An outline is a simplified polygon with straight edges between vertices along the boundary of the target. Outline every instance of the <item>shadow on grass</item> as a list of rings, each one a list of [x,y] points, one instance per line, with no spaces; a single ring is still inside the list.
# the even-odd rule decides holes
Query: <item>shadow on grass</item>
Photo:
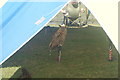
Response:
[[[30,42],[36,40],[35,37],[31,40],[12,56],[2,64],[2,69],[7,68],[10,69],[11,67],[18,67],[18,66],[21,66],[21,68],[19,68],[19,70],[16,71],[13,76],[11,76],[11,80],[14,78],[19,78],[22,73],[22,72],[27,74],[31,74],[28,72],[27,63],[28,65],[31,65],[30,62],[28,60],[25,60],[27,58],[28,55],[29,58],[32,58],[30,57],[31,55],[24,53],[26,52],[26,50],[31,49],[28,51],[28,53],[32,52],[33,49],[33,47],[32,47],[32,42]],[[50,27],[46,27],[42,30],[36,35],[37,36],[37,39],[39,39],[41,41],[42,40],[43,42],[46,41],[47,39],[42,40],[43,37],[45,37],[45,36],[50,36],[49,38],[51,38],[51,36],[54,33],[54,31],[56,31],[57,29],[56,28],[53,28],[53,29],[56,29],[53,31],[53,30],[51,30],[49,29]],[[38,40],[36,44],[36,41],[35,41],[35,45],[38,44],[36,47],[38,47],[37,49],[39,48],[39,44],[38,43],[43,43],[38,41]],[[40,54],[34,53],[32,55],[34,55],[34,56],[38,56]],[[7,80],[8,79],[3,77],[3,80]],[[47,46],[48,46],[48,43],[47,43]],[[8,69],[8,72],[10,73]],[[49,35],[48,33],[50,33]],[[26,64],[26,66],[24,66]],[[44,45],[44,44],[41,44]],[[41,34],[43,34],[41,35]],[[39,37],[39,36],[41,36]],[[46,37],[46,38],[48,38]],[[29,46],[31,46],[29,47]],[[40,47],[42,47],[40,46]],[[47,49],[47,47],[46,48]],[[14,71],[14,69],[13,70]],[[34,44],[34,43],[33,43]],[[33,46],[34,46],[34,45]],[[22,53],[23,52],[23,53]],[[26,57],[25,57],[26,56]],[[26,61],[26,62],[25,61]],[[25,63],[24,63],[25,62]],[[32,63],[32,62],[31,62]],[[12,71],[11,71],[12,72]]]

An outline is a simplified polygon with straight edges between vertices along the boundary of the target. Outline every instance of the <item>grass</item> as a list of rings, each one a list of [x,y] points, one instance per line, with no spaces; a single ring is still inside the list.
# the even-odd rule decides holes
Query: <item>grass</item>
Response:
[[[51,37],[58,28],[49,28],[46,34],[44,29],[40,32],[31,40],[17,52],[3,64],[3,68],[8,68],[15,67],[14,63],[15,64],[18,64],[17,65],[25,68],[29,71],[33,78],[117,78],[118,76],[118,53],[114,46],[113,47],[113,56],[114,60],[112,62],[108,61],[108,39],[105,33],[101,27],[90,27],[86,28],[72,28],[68,29],[68,32],[67,37],[64,44],[62,54],[62,60],[59,64],[56,60],[57,55],[56,51],[52,51],[52,55],[51,56],[49,55],[48,46],[51,40]],[[18,70],[15,74],[10,77],[15,78],[16,78],[19,76],[20,72],[20,70]],[[4,72],[3,70],[3,74],[5,74]]]
[[[13,76],[14,74],[17,70],[19,70],[20,67],[11,67],[7,68],[8,67],[4,68],[0,68],[0,72],[1,72],[5,73],[1,75],[0,78],[0,80],[2,75],[4,78],[11,78],[12,74]],[[9,72],[8,73],[8,71],[9,71]],[[7,75],[6,76],[6,74],[7,74]]]

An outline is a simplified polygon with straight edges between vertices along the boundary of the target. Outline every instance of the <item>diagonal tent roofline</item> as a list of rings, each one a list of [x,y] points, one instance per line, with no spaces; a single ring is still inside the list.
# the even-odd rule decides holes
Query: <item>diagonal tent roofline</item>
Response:
[[[120,0],[108,0],[110,1],[106,0],[107,1],[100,0],[94,1],[96,0],[80,0],[91,12],[98,21],[105,31],[115,46],[118,51],[118,1]],[[0,7],[1,7],[9,0],[0,0]]]
[[[2,6],[9,0],[0,0],[0,8],[2,8]]]
[[[98,1],[94,0],[80,0],[92,13],[101,25],[111,40],[115,46],[118,51],[118,45],[119,47],[118,42],[118,18],[117,20],[118,16],[118,3],[120,0],[96,0]],[[9,0],[0,0],[0,9],[5,3]],[[10,2],[12,1],[16,1],[18,0],[10,0]],[[44,1],[42,0],[34,0],[37,1]],[[24,0],[20,0],[18,1],[23,1]],[[53,0],[48,0],[51,1],[55,1]],[[29,0],[31,1],[33,0]],[[63,1],[65,0],[61,0]]]
[[[41,3],[37,3],[33,2],[34,3],[28,2],[24,5],[26,6],[22,6],[22,7],[25,7],[21,9],[21,4],[22,5],[24,4],[24,2],[16,3],[14,3],[19,5],[14,5],[13,6],[14,2],[10,2],[9,4],[9,1],[7,5],[6,3],[5,6],[0,9],[4,9],[3,14],[7,12],[10,7],[7,6],[12,5],[14,8],[11,9],[7,15],[6,13],[3,19],[3,22],[5,22],[9,21],[9,23],[2,28],[2,36],[5,36],[2,38],[4,46],[1,52],[3,54],[2,56],[2,60],[0,60],[0,65],[10,57],[24,45],[32,38],[47,24],[67,3],[67,1],[65,2],[51,2],[49,3],[45,2],[44,4],[40,2]],[[42,23],[38,25],[34,24],[36,21],[37,20],[41,18],[42,16],[46,18],[45,19]],[[31,6],[31,3],[32,4],[36,4],[34,5],[27,10],[28,11],[23,14],[22,13],[24,12],[27,7],[28,9],[28,6]],[[43,7],[44,5],[44,9],[40,10],[36,10],[39,9],[39,7]],[[21,26],[25,27],[24,28],[24,30],[23,30]],[[23,17],[19,17],[21,14],[23,15],[22,16]],[[15,39],[13,40],[8,40],[8,37],[9,39]],[[26,20],[27,22],[24,25],[24,23]],[[51,7],[51,4],[55,4],[53,5]],[[21,34],[24,33],[25,34],[27,35],[25,35]],[[13,41],[11,42],[9,44],[9,41]],[[19,41],[20,42],[15,42],[15,41]],[[22,9],[19,11],[17,10]],[[12,38],[10,38],[9,37],[11,37],[12,35]],[[47,7],[48,5],[49,7],[49,8]],[[16,21],[16,23],[13,22]],[[21,23],[21,25],[18,24]],[[11,25],[12,27],[12,28],[10,27]],[[16,33],[16,34],[13,33],[17,32]],[[33,13],[31,12],[34,11]],[[30,16],[33,15],[35,16]],[[15,40],[18,39],[20,40]],[[17,24],[17,28],[16,26]],[[7,30],[7,34],[6,32]],[[22,31],[22,33],[20,32]],[[15,14],[17,15],[14,15]],[[30,20],[27,20],[28,19]],[[18,29],[19,28],[21,29]],[[20,39],[21,38],[23,39]],[[10,47],[11,46],[13,47]]]
[[[98,21],[101,26],[102,26],[106,33],[109,37],[115,46],[118,51],[118,45],[119,47],[118,42],[118,3],[120,0],[80,0],[91,12]]]

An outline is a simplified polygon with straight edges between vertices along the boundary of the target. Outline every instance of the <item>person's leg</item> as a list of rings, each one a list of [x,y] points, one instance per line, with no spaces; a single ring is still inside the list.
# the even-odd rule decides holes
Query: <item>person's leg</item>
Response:
[[[64,15],[63,24],[65,24],[66,18],[65,19],[66,15],[65,17]]]
[[[66,16],[65,17],[65,25],[68,25],[68,20]]]
[[[65,17],[64,15],[63,24],[68,25],[68,20],[66,16]]]

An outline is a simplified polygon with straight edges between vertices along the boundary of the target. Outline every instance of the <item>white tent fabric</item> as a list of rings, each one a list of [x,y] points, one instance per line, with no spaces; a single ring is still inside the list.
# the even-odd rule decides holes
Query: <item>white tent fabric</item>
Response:
[[[91,12],[95,17],[103,28],[111,40],[115,46],[118,51],[118,41],[119,43],[118,38],[118,3],[120,0],[80,0]]]
[[[5,3],[9,0],[0,0],[0,9]]]

